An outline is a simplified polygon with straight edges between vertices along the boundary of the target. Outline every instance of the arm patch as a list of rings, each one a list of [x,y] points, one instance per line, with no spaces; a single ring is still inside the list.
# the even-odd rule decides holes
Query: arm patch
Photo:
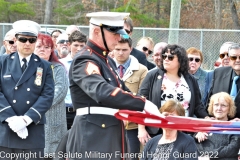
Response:
[[[87,75],[96,74],[102,75],[100,73],[99,67],[95,64],[91,62],[88,62],[86,66],[85,71]]]

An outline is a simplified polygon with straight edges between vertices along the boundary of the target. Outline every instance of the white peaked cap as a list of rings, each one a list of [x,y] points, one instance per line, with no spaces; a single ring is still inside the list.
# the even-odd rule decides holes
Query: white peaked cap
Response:
[[[122,26],[124,25],[124,21],[126,17],[130,15],[130,13],[118,12],[92,12],[94,13],[89,13],[85,16],[92,18],[90,19],[90,23],[100,26],[102,25],[100,24],[102,24],[110,26]]]
[[[16,34],[19,34],[29,36],[38,36],[38,34],[40,30],[40,28],[41,28],[39,24],[33,21],[27,20],[20,20],[15,22],[14,21],[13,26],[12,24],[14,31],[15,29]]]

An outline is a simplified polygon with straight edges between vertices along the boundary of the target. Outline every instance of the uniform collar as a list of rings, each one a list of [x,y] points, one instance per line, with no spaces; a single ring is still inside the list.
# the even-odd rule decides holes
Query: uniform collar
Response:
[[[95,54],[97,54],[106,59],[108,56],[108,51],[107,51],[101,47],[99,46],[91,40],[88,40],[86,46],[90,47]]]

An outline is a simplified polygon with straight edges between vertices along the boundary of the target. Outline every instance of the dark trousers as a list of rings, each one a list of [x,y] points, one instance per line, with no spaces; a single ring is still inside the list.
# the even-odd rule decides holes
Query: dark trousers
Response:
[[[129,148],[130,153],[139,153],[140,151],[140,142],[138,138],[138,129],[132,129],[130,130],[126,130],[127,139],[128,139],[129,147],[130,149]],[[133,156],[135,157],[130,159],[132,160],[139,160],[138,156],[137,155],[139,154],[134,154],[137,156]]]
[[[71,109],[70,111],[68,107],[66,107],[66,111],[67,125],[67,129],[69,130],[72,126],[74,119],[76,115],[76,111],[74,111]]]
[[[44,150],[43,148],[35,149],[17,149],[4,147],[0,146],[0,159],[3,160],[43,160],[44,158]]]

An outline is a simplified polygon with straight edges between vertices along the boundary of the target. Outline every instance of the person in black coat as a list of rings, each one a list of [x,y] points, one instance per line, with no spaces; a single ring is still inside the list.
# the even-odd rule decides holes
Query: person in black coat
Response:
[[[165,128],[163,128],[163,134],[156,136],[149,140],[145,146],[141,156],[141,160],[163,159],[172,160],[197,160],[198,158],[198,154],[196,145],[194,139],[189,135],[177,130]],[[183,116],[185,115],[185,111],[182,105],[182,104],[177,101],[171,99],[166,101],[162,107],[161,106],[160,111],[163,115],[170,116]]]
[[[189,117],[193,117],[195,114],[199,118],[203,118],[209,115],[208,114],[205,109],[201,101],[201,96],[197,81],[188,71],[189,67],[188,62],[188,58],[186,54],[186,50],[182,47],[178,45],[167,45],[162,51],[162,60],[160,69],[155,69],[148,73],[143,82],[138,92],[156,105],[160,108],[167,100],[172,99],[178,100],[184,106],[185,112],[185,116]],[[149,132],[154,135],[158,133],[159,128],[148,127],[149,133],[145,130],[145,126],[139,125],[139,139],[142,144],[146,143],[150,137]]]

